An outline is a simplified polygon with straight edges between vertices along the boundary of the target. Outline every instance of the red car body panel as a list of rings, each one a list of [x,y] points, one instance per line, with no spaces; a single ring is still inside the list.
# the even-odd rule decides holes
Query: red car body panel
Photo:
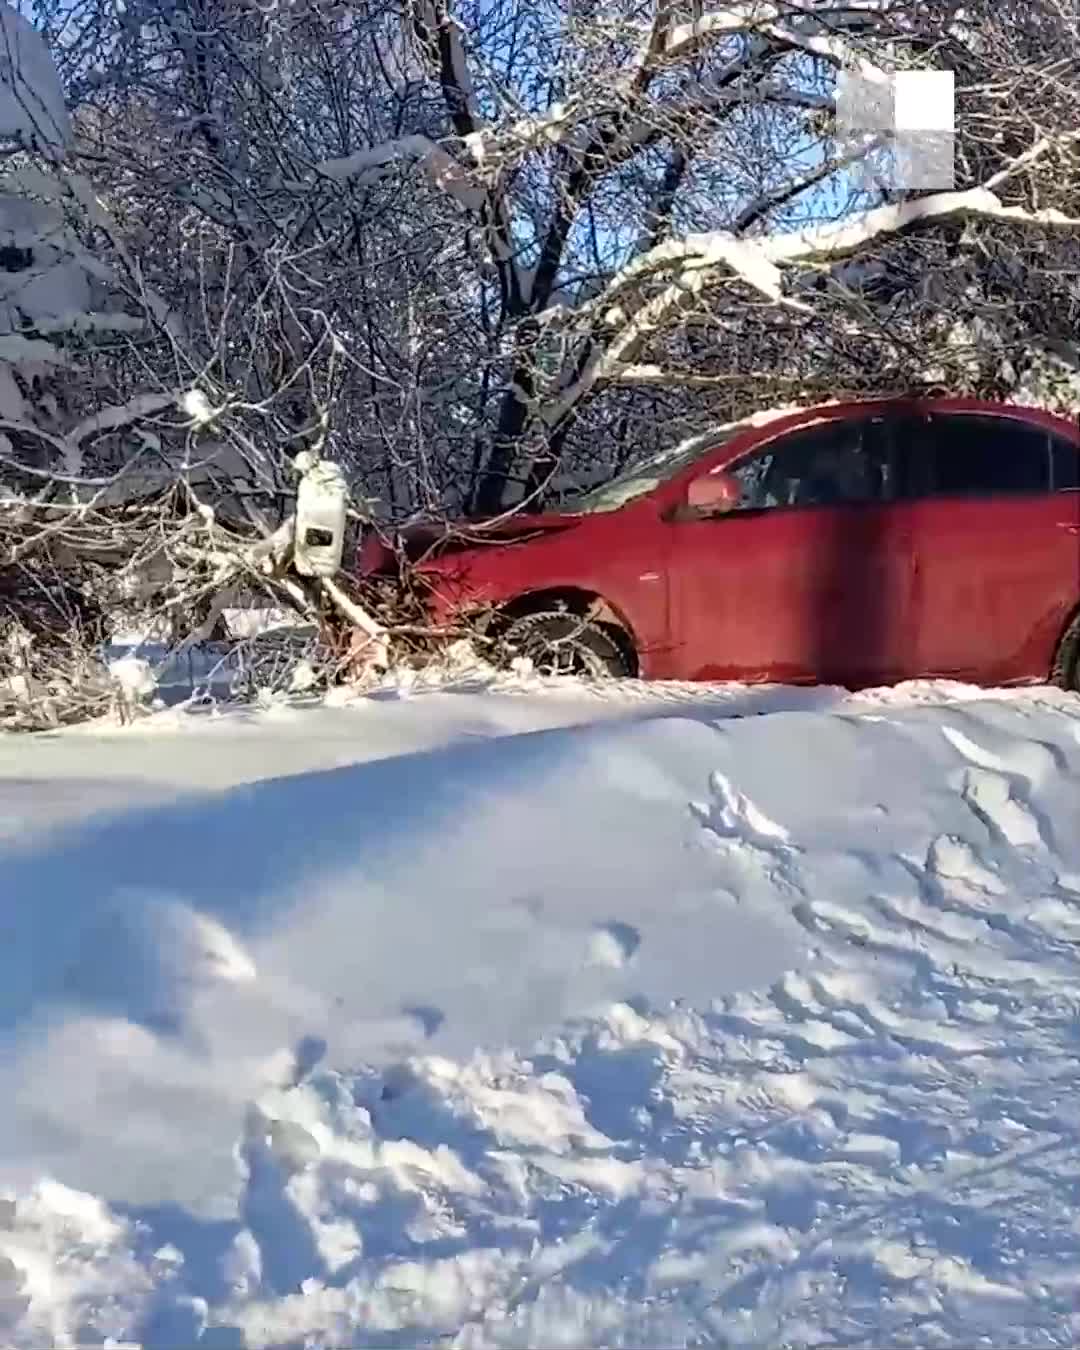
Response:
[[[561,518],[559,528],[538,529],[521,540],[503,544],[494,541],[421,564],[432,590],[433,615],[438,622],[450,624],[463,612],[493,608],[541,592],[578,591],[600,596],[633,638],[644,677],[663,678],[662,652],[670,643],[670,614],[664,555],[670,545],[669,530],[658,513],[639,501],[629,508],[603,515]]]
[[[913,540],[919,556],[915,595],[917,615],[916,664],[921,672],[993,684],[1005,684],[1047,678],[1062,633],[1079,601],[1078,556],[1080,541],[1080,493],[1075,492],[996,502],[928,501],[919,504],[913,518]],[[978,569],[970,566],[972,556],[981,559]]]
[[[862,401],[802,410],[741,430],[642,497],[610,512],[510,518],[503,527],[462,527],[481,543],[462,539],[419,564],[432,588],[432,617],[444,624],[467,612],[507,605],[541,593],[576,592],[598,597],[632,637],[645,678],[839,683],[858,688],[919,676],[944,676],[988,684],[1033,683],[1047,679],[1061,635],[1080,604],[1080,490],[988,498],[929,497],[859,505],[817,506],[730,513],[719,519],[673,520],[670,511],[685,502],[689,484],[798,429],[833,419],[967,413],[1010,419],[1047,430],[1080,450],[1078,424],[1038,410],[964,399]],[[360,559],[364,571],[376,566],[372,554]]]
[[[911,673],[910,656],[914,618],[911,605],[913,558],[909,534],[888,515],[889,508],[839,507],[808,512],[775,512],[767,522],[764,516],[725,519],[722,539],[714,521],[689,522],[681,527],[670,569],[675,628],[685,634],[679,673],[682,678],[720,680],[836,681],[861,685],[885,683]]]

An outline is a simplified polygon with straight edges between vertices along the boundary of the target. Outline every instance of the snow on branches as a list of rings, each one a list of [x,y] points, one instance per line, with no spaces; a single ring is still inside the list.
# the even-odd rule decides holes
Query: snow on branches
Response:
[[[524,494],[535,500],[550,466],[603,444],[609,468],[645,445],[672,390],[714,390],[720,375],[748,403],[799,377],[809,330],[835,381],[869,384],[937,367],[937,354],[916,355],[937,329],[926,295],[959,274],[958,259],[990,247],[1002,255],[985,277],[1008,275],[1025,319],[995,321],[1006,346],[1038,320],[1031,294],[1002,253],[1035,263],[1036,239],[1067,253],[1076,199],[1077,45],[1076,0],[598,0],[537,6],[517,0],[418,0],[360,13],[326,3],[219,11],[194,27],[137,0],[111,57],[64,48],[80,143],[118,229],[105,236],[147,290],[165,294],[185,336],[164,346],[177,373],[153,368],[162,385],[200,388],[229,424],[269,415],[284,441],[315,424],[393,513],[453,505],[497,511]],[[886,91],[895,71],[952,70],[957,88],[956,193],[907,193],[889,188],[880,137],[844,138],[836,126],[837,79],[843,73]],[[102,0],[76,0],[104,33],[114,21]],[[871,288],[850,285],[856,264],[884,268]],[[1064,258],[1046,272],[1060,292],[1071,265]],[[689,416],[714,406],[705,398],[675,400]],[[618,427],[618,445],[583,428]],[[246,426],[244,458],[264,440]],[[1070,314],[1058,296],[1039,313]],[[976,302],[1003,315],[998,293]]]

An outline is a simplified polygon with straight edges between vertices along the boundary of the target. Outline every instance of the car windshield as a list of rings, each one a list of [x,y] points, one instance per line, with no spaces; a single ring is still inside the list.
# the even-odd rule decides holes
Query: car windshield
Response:
[[[727,428],[717,429],[683,442],[637,464],[601,486],[576,496],[569,496],[560,502],[559,509],[569,514],[587,514],[613,511],[649,493],[703,456],[706,452],[722,445],[745,428],[745,423]]]

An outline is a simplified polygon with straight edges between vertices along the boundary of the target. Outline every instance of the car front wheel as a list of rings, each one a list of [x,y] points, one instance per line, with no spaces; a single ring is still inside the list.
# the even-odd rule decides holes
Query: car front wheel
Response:
[[[534,613],[513,621],[498,644],[505,664],[520,658],[528,659],[537,672],[546,675],[569,675],[593,678],[626,676],[630,673],[628,661],[617,640],[596,623],[573,613]]]

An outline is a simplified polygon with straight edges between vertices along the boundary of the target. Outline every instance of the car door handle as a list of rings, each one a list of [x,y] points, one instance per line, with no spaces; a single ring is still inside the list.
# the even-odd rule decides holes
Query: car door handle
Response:
[[[1080,523],[1072,522],[1057,522],[1057,527],[1072,535],[1080,535]]]

